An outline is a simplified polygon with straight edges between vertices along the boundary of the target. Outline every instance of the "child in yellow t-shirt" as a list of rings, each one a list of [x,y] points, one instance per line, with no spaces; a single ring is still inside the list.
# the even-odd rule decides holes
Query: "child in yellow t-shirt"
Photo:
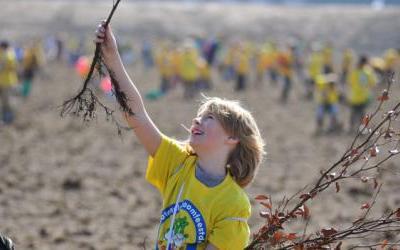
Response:
[[[247,196],[242,188],[248,185],[253,179],[263,155],[263,141],[254,119],[251,114],[236,102],[217,98],[207,98],[198,110],[197,116],[193,119],[188,141],[184,144],[176,141],[162,134],[149,117],[145,109],[140,93],[126,72],[118,53],[116,42],[110,27],[104,28],[100,25],[96,32],[95,42],[100,43],[104,62],[113,73],[120,86],[127,98],[129,107],[134,115],[125,114],[127,121],[150,156],[146,175],[146,179],[160,191],[163,199],[163,206],[155,249],[227,249],[231,250],[242,249],[248,244],[250,234],[247,222],[251,212],[251,206]]]
[[[339,91],[337,85],[338,78],[336,74],[332,73],[328,74],[321,74],[316,77],[315,92],[315,97],[317,104],[316,118],[317,124],[317,129],[316,133],[319,134],[323,131],[323,122],[325,114],[328,114],[330,118],[330,123],[327,132],[335,132],[339,131],[341,127],[338,122],[338,118],[339,106],[338,104],[339,100]]]

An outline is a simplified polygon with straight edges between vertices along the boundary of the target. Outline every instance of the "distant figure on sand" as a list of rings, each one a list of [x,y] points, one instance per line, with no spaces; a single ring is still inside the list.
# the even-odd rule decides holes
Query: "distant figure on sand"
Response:
[[[319,75],[316,79],[315,90],[315,98],[317,103],[316,120],[317,128],[316,133],[317,135],[321,134],[324,130],[323,126],[325,114],[328,114],[330,118],[329,126],[327,132],[332,133],[340,131],[341,127],[338,121],[339,105],[338,106],[339,97],[339,93],[337,84],[338,78],[336,74],[332,73],[328,74]]]
[[[110,27],[103,27],[104,23],[97,28],[95,42],[100,44],[104,62],[113,73],[117,82],[127,98],[127,103],[134,115],[126,114],[125,117],[149,155],[149,160],[146,175],[146,179],[160,191],[163,201],[161,216],[155,249],[244,249],[249,242],[250,232],[247,222],[251,213],[251,205],[243,188],[250,184],[256,173],[263,156],[263,141],[254,119],[251,114],[236,102],[218,98],[205,98],[192,122],[189,139],[184,142],[179,142],[161,133],[149,116],[146,110],[140,93],[129,77],[123,65],[118,53],[116,41]]]
[[[358,125],[360,125],[362,118],[365,114],[365,110],[370,102],[372,96],[371,89],[376,85],[377,81],[376,77],[372,69],[368,64],[368,57],[365,55],[361,55],[358,64],[356,68],[350,72],[347,82],[348,84],[348,100],[351,110],[350,120],[349,124],[349,128],[350,132],[356,131]]]
[[[0,90],[1,108],[0,113],[1,111],[1,117],[2,121],[6,124],[11,124],[14,119],[14,111],[11,105],[10,101],[10,97],[12,89],[15,88],[18,82],[17,73],[17,63],[15,54],[13,49],[10,48],[8,41],[1,41],[0,44]]]

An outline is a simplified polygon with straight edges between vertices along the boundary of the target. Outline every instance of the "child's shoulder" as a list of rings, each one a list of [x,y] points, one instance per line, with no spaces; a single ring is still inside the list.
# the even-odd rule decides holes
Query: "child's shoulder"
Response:
[[[245,190],[241,187],[234,181],[232,177],[228,176],[226,177],[230,179],[229,180],[226,184],[226,188],[224,189],[223,194],[224,200],[226,199],[230,203],[234,205],[241,206],[250,206],[250,203],[249,198]]]

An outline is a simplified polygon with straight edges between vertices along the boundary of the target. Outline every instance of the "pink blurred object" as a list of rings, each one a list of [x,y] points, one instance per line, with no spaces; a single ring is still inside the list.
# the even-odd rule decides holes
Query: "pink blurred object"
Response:
[[[103,91],[105,93],[110,93],[112,91],[112,87],[111,80],[109,76],[107,76],[103,78],[100,83],[100,87]]]
[[[84,78],[88,73],[90,68],[90,64],[89,60],[86,56],[82,56],[76,61],[75,65],[75,69],[80,76]]]

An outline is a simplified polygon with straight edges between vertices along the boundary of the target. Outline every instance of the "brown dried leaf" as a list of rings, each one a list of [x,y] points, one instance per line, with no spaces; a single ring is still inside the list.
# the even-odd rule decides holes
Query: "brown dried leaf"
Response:
[[[300,197],[300,199],[304,200],[308,199],[312,197],[309,193],[305,194],[300,195],[299,199]]]
[[[366,115],[362,118],[362,124],[365,126],[367,126],[370,120],[370,116],[368,114]]]
[[[340,187],[338,182],[335,182],[336,190],[337,194],[340,190]]]
[[[383,249],[387,246],[388,242],[388,240],[386,239],[382,241],[381,244],[381,249]]]
[[[370,207],[369,203],[364,203],[363,205],[362,203],[361,209],[369,209]]]
[[[304,207],[304,211],[303,218],[305,219],[309,218],[310,214],[310,211],[308,207],[304,204],[303,207]]]
[[[264,202],[260,202],[260,204],[264,206],[266,208],[270,209],[271,210],[272,209],[272,205],[269,203]]]
[[[284,236],[284,233],[280,231],[276,231],[273,236],[273,239],[277,242],[281,241]]]
[[[331,228],[327,228],[323,229],[320,231],[323,236],[325,237],[329,237],[337,233],[338,231],[332,227]]]
[[[372,179],[374,180],[374,188],[375,190],[378,186],[378,183],[376,179],[377,178]]]
[[[269,197],[265,195],[257,195],[255,198],[255,200],[261,201],[265,200],[269,200]]]
[[[299,245],[294,246],[294,250],[304,250],[304,245],[303,244],[299,244]]]
[[[289,233],[286,237],[287,239],[292,241],[293,240],[297,239],[297,237],[296,233]]]
[[[396,217],[399,218],[400,218],[400,208],[398,208],[396,212]]]
[[[376,157],[379,152],[379,150],[377,146],[373,146],[375,147],[372,147],[369,151],[370,156],[372,157]]]
[[[382,93],[382,95],[377,98],[379,101],[385,101],[389,99],[389,93],[387,89],[384,89]]]

